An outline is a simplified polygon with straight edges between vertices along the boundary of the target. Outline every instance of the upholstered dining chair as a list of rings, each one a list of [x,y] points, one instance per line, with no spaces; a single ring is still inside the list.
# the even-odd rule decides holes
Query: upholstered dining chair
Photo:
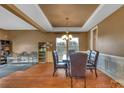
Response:
[[[53,59],[54,63],[53,61],[54,65],[54,69],[53,76],[54,76],[56,71],[58,70],[56,69],[65,69],[65,73],[67,77],[67,69],[68,67],[66,62],[61,62],[63,61],[59,62],[59,59],[58,54],[56,50],[54,50],[53,53]]]
[[[77,51],[73,50],[68,50],[68,52],[69,56]]]
[[[89,57],[87,63],[87,69],[91,71],[92,73],[94,69],[96,77],[98,76],[97,73],[97,63],[99,55],[99,52],[94,50],[90,50]]]
[[[71,83],[71,87],[73,87],[73,78],[76,78],[74,79],[79,78],[83,78],[84,80],[84,87],[86,87],[86,66],[87,58],[87,54],[78,52],[75,53],[70,55],[70,71]]]

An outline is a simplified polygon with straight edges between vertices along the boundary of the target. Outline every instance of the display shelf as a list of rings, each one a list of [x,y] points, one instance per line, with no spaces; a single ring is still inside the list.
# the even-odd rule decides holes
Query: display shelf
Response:
[[[38,45],[38,56],[39,62],[44,63],[45,63],[50,60],[47,59],[50,59],[48,55],[48,51],[52,51],[52,44],[49,42],[39,42]],[[49,46],[49,44],[50,44],[50,45]]]
[[[7,62],[7,58],[12,52],[12,41],[6,40],[0,40],[0,64],[6,64]]]

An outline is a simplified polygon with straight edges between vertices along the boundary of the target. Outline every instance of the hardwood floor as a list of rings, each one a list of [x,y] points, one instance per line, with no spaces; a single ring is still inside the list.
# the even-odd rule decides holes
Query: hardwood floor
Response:
[[[18,71],[13,73],[6,77],[0,78],[0,87],[9,88],[69,88],[71,87],[70,83],[70,79],[68,76],[66,79],[64,72],[64,70],[58,70],[55,76],[56,77],[52,77],[53,71],[53,65],[50,63],[46,63],[48,64],[39,64],[35,65],[28,69],[24,71]],[[89,88],[107,88],[124,87],[122,86],[104,74],[102,72],[98,71],[98,77],[96,78],[94,73],[92,73],[89,71],[87,71],[87,79],[86,84],[87,82],[86,87]],[[74,79],[74,88],[80,88],[82,87],[83,89],[83,79],[77,79],[79,80],[75,79],[77,80]]]

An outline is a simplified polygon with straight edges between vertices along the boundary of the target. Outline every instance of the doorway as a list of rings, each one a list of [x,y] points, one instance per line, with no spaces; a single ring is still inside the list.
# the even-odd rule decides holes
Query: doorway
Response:
[[[97,40],[98,38],[98,27],[97,26],[93,28],[90,33],[90,49],[93,50],[97,50],[98,48]]]

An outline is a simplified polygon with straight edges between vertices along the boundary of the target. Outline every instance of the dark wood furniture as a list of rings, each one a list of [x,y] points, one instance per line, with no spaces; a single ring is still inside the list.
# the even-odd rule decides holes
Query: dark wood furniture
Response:
[[[6,64],[7,62],[7,58],[12,52],[12,41],[6,40],[0,40],[0,64]]]
[[[53,76],[54,76],[56,71],[58,70],[56,69],[65,69],[65,73],[67,77],[67,67],[68,69],[67,63],[62,61],[60,63],[59,59],[58,54],[56,50],[54,50],[53,53],[53,59],[54,63],[53,61],[54,65],[54,69]]]
[[[87,58],[87,54],[82,53],[78,52],[77,53],[71,54],[70,57],[70,71],[71,83],[71,87],[73,87],[73,78],[84,78],[84,87],[86,87],[86,66]]]
[[[94,69],[95,73],[95,74],[97,78],[97,64],[99,53],[99,52],[94,50],[90,50],[88,54],[88,60],[87,65],[87,69],[91,71],[92,73]]]

